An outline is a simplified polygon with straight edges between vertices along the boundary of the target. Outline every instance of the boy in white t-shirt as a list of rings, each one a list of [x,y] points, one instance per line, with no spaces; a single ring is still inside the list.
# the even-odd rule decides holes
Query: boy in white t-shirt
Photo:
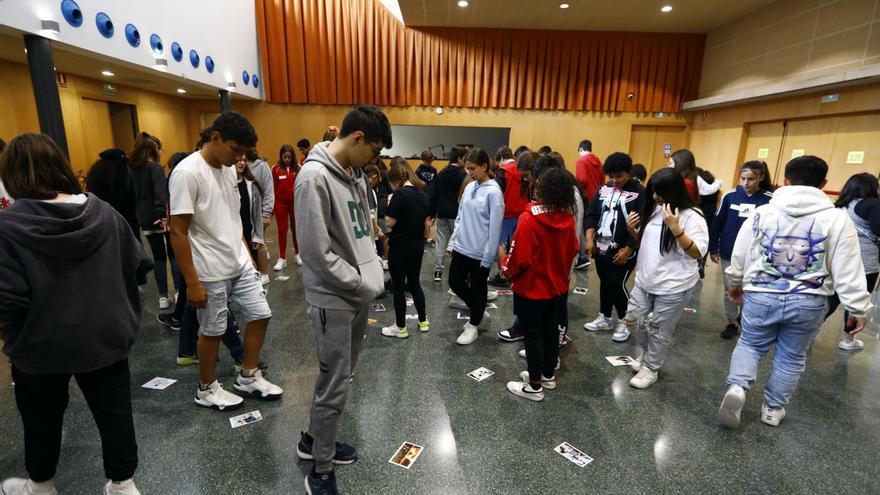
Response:
[[[256,146],[257,136],[250,122],[238,113],[227,111],[217,117],[209,130],[210,139],[199,151],[191,154],[177,165],[169,183],[170,190],[172,243],[188,288],[187,302],[196,308],[200,327],[198,349],[200,382],[195,399],[196,404],[220,410],[233,409],[242,406],[243,398],[226,391],[214,378],[219,345],[227,326],[228,302],[236,304],[244,314],[246,326],[244,344],[244,366],[233,387],[240,393],[268,400],[280,398],[284,390],[265,379],[258,367],[258,360],[271,314],[260,279],[243,239],[239,210],[240,204],[235,170],[231,166],[250,148]]]

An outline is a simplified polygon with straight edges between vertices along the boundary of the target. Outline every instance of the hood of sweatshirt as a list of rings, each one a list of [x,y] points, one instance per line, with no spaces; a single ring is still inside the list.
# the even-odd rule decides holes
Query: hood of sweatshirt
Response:
[[[97,207],[98,198],[87,192],[88,200],[83,204],[51,202],[29,199],[20,199],[0,216],[0,236],[27,247],[35,252],[62,260],[78,261],[88,258],[104,243],[111,230],[100,224],[109,220],[105,217],[110,210]]]
[[[814,187],[804,186],[785,186],[778,189],[773,193],[773,198],[769,201],[774,206],[790,217],[799,217],[812,215],[825,210],[834,208],[833,204],[826,194],[819,189]]]
[[[368,199],[361,189],[358,185],[364,178],[362,169],[358,168],[352,168],[353,173],[349,174],[335,158],[331,155],[327,146],[330,142],[324,142],[314,146],[306,161],[316,161],[322,164],[331,174],[335,178],[349,187],[352,191],[354,195],[362,200],[362,204],[368,205]],[[368,210],[365,218],[370,218]]]
[[[542,205],[535,203],[528,205],[528,210],[538,223],[545,228],[552,230],[559,230],[572,229],[574,222],[573,214],[567,210],[555,211],[549,211]]]

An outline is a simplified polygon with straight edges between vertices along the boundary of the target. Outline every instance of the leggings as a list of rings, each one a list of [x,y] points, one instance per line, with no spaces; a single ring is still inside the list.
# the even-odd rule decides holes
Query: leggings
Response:
[[[519,320],[524,332],[527,363],[529,378],[532,383],[539,383],[542,375],[547,378],[553,377],[559,354],[559,342],[561,334],[559,320],[546,315],[560,315],[560,305],[565,304],[565,297],[559,296],[544,300],[536,300],[514,295],[517,307]]]
[[[482,267],[480,260],[474,259],[454,251],[449,274],[449,285],[455,294],[465,302],[469,309],[470,315],[469,320],[470,324],[476,326],[481,323],[486,306],[487,298],[487,284],[490,268]]]
[[[406,309],[404,292],[407,288],[412,295],[420,323],[426,321],[425,298],[419,279],[424,251],[424,241],[414,243],[396,243],[390,247],[389,260],[389,270],[393,286],[393,296],[395,311],[396,323],[399,328],[405,327],[405,315]]]
[[[166,260],[170,261],[172,276],[175,286],[179,289],[181,276],[171,244],[169,232],[164,233],[150,234],[146,235],[154,260],[154,274],[159,294],[164,297],[168,295],[167,267]]]
[[[278,229],[279,250],[281,259],[286,259],[288,220],[290,224],[295,252],[299,253],[294,213],[294,200],[289,201],[276,201],[274,210]]]
[[[840,300],[836,292],[831,296],[829,298],[829,308],[824,319],[827,319],[837,308],[840,304]],[[866,274],[867,288],[867,292],[872,293],[877,284],[879,273],[872,273],[870,274]],[[846,326],[849,315],[848,311],[845,311],[844,316],[844,328]]]
[[[626,290],[625,285],[631,271],[631,266],[629,263],[625,265],[616,265],[610,262],[610,260],[603,256],[595,256],[596,268],[600,281],[600,313],[607,318],[612,317],[612,310],[616,309],[618,318],[622,319],[626,315],[629,296]]]

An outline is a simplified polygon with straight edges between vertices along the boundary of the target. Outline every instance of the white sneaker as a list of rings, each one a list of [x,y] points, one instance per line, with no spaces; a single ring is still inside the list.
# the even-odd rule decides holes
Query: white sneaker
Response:
[[[600,314],[596,319],[590,322],[584,324],[584,329],[590,331],[604,331],[611,330],[614,325],[614,320],[611,318],[606,318],[604,315]]]
[[[141,495],[132,478],[121,482],[116,482],[108,481],[104,488],[104,495]]]
[[[541,380],[542,387],[547,390],[552,390],[556,388],[557,384],[557,378],[555,375],[551,378],[547,378],[542,375]],[[528,371],[523,371],[520,373],[520,377],[524,383],[530,382],[530,377]]]
[[[0,485],[0,494],[7,495],[58,495],[58,492],[54,485],[53,480],[38,483],[29,479],[19,478],[9,478],[2,481]]]
[[[209,385],[208,389],[203,391],[198,386],[195,398],[195,402],[200,405],[221,411],[226,410],[238,409],[245,402],[243,398],[225,390],[220,383],[216,380]]]
[[[389,269],[388,265],[388,261],[384,259],[382,259],[382,266],[384,271],[388,271]]]
[[[531,384],[520,381],[512,381],[507,383],[507,389],[515,395],[534,401],[541,401],[544,397],[544,393],[542,387],[536,390],[532,389]]]
[[[303,263],[300,254],[297,253],[294,258],[296,265],[301,266],[302,266]]]
[[[518,355],[522,358],[526,359],[527,357],[526,349],[521,349],[518,353]]]
[[[233,386],[238,392],[265,400],[275,400],[280,398],[284,391],[278,386],[265,379],[261,370],[257,369],[254,373],[252,377],[246,377],[240,374],[234,383]]]
[[[286,268],[287,267],[287,263],[286,259],[282,258],[279,258],[273,268],[274,271],[280,271]]]
[[[394,324],[389,326],[388,326],[381,329],[381,334],[389,337],[406,338],[409,336],[408,331],[405,327],[401,329]]]
[[[268,274],[261,274],[261,284],[264,285],[268,285],[271,281],[270,276],[269,278]]]
[[[160,311],[161,310],[166,310],[170,308],[172,303],[171,299],[170,298],[166,296],[167,297],[160,297],[158,302]]]
[[[643,366],[635,376],[629,382],[631,386],[641,389],[645,389],[657,381],[658,373],[652,370],[648,366]]]
[[[518,355],[522,358],[527,359],[527,354],[526,349],[523,349],[518,352]],[[557,371],[561,368],[561,358],[558,358],[557,361],[556,365],[554,369]]]
[[[621,343],[627,341],[631,334],[625,323],[622,321],[618,321],[614,328],[614,332],[612,336],[612,341]]]
[[[448,306],[455,309],[467,310],[469,309],[465,302],[459,297],[453,293],[451,297]]]
[[[463,331],[457,339],[457,344],[462,345],[467,345],[472,343],[478,336],[478,327],[471,325],[469,322],[464,324]]]
[[[635,358],[635,362],[630,365],[631,370],[634,372],[639,372],[643,364],[644,356],[644,354],[640,354]]]
[[[739,426],[741,417],[741,411],[745,403],[746,393],[742,386],[734,384],[730,386],[724,396],[718,413],[721,424],[728,428],[734,429]]]
[[[498,296],[497,291],[493,290],[487,290],[487,301],[493,301],[497,300]]]
[[[840,339],[838,344],[838,348],[842,350],[851,351],[860,350],[864,348],[864,343],[860,340],[853,337],[855,336],[845,336]]]
[[[761,410],[761,420],[762,422],[771,426],[778,426],[785,416],[786,412],[784,408],[771,408],[764,403]]]

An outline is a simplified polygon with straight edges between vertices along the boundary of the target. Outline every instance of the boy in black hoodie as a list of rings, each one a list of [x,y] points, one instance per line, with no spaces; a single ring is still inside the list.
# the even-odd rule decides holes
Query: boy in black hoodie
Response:
[[[63,153],[47,135],[23,134],[13,139],[0,159],[0,178],[17,201],[0,215],[0,336],[5,342],[3,351],[10,357],[17,405],[22,419],[25,442],[25,463],[29,479],[11,478],[2,481],[0,494],[57,494],[53,481],[60,453],[63,419],[68,402],[68,383],[73,375],[86,400],[101,434],[106,478],[105,494],[139,494],[132,480],[138,461],[131,407],[130,376],[127,358],[136,336],[141,311],[138,284],[144,282],[153,265],[122,216],[93,194],[84,194]],[[76,294],[75,299],[58,298],[59,294]]]
[[[616,152],[607,158],[602,168],[610,181],[596,192],[587,209],[586,220],[586,248],[590,256],[594,258],[597,272],[600,279],[600,313],[594,321],[585,324],[584,328],[589,331],[614,330],[612,338],[615,342],[625,342],[631,334],[621,320],[627,312],[628,295],[625,288],[625,284],[635,264],[638,240],[627,231],[626,222],[629,212],[641,212],[645,199],[645,189],[639,182],[631,177],[632,160],[626,153]],[[619,320],[615,323],[612,314],[613,309],[617,310]]]

